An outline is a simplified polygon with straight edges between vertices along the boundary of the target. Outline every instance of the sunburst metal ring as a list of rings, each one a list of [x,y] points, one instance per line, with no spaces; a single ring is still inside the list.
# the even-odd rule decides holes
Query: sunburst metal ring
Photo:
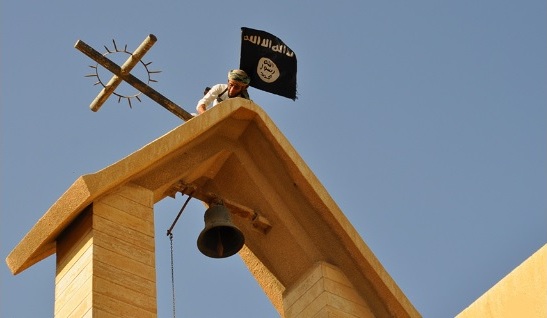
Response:
[[[139,91],[135,94],[131,95],[126,95],[120,94],[115,91],[111,93],[118,97],[118,104],[121,100],[126,99],[130,108],[132,108],[131,98],[134,98],[140,102],[142,101],[139,96],[143,93]],[[101,55],[106,56],[110,54],[120,53],[124,53],[128,55],[133,55],[133,53],[127,50],[127,43],[123,49],[119,49],[116,44],[115,40],[112,40],[114,49],[112,50],[105,46],[106,52]],[[139,62],[145,70],[147,75],[147,85],[153,82],[157,82],[157,80],[152,79],[152,74],[161,73],[161,71],[150,71],[149,66],[152,62],[145,63],[140,59]],[[99,64],[97,64],[88,66],[93,69],[95,73],[86,75],[85,77],[93,77],[97,78],[97,82],[93,85],[100,85],[104,88],[106,88],[106,84],[100,77],[98,68]]]

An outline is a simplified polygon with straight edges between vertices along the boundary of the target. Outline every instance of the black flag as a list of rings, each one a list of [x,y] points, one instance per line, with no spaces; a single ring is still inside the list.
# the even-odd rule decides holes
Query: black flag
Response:
[[[244,70],[251,78],[250,86],[275,94],[296,100],[296,87],[297,61],[295,53],[277,37],[269,33],[259,30],[242,27],[240,69]]]

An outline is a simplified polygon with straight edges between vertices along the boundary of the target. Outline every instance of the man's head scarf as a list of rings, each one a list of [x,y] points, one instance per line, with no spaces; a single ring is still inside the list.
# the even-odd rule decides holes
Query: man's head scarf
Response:
[[[238,81],[247,85],[249,85],[250,81],[250,77],[247,74],[247,73],[242,70],[237,69],[235,70],[230,70],[228,74],[228,79]]]

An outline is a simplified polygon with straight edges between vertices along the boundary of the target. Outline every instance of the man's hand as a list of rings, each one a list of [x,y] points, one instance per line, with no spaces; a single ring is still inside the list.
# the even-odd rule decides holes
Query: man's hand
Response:
[[[197,107],[198,114],[201,114],[205,112],[206,110],[206,105],[204,104],[202,104]]]

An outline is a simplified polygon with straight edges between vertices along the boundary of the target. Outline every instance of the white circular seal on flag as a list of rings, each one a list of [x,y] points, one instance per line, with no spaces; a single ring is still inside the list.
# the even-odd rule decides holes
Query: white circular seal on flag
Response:
[[[257,73],[260,78],[265,82],[267,83],[271,83],[275,81],[279,78],[280,74],[280,72],[276,64],[271,60],[267,58],[263,57],[258,61],[257,69]]]

